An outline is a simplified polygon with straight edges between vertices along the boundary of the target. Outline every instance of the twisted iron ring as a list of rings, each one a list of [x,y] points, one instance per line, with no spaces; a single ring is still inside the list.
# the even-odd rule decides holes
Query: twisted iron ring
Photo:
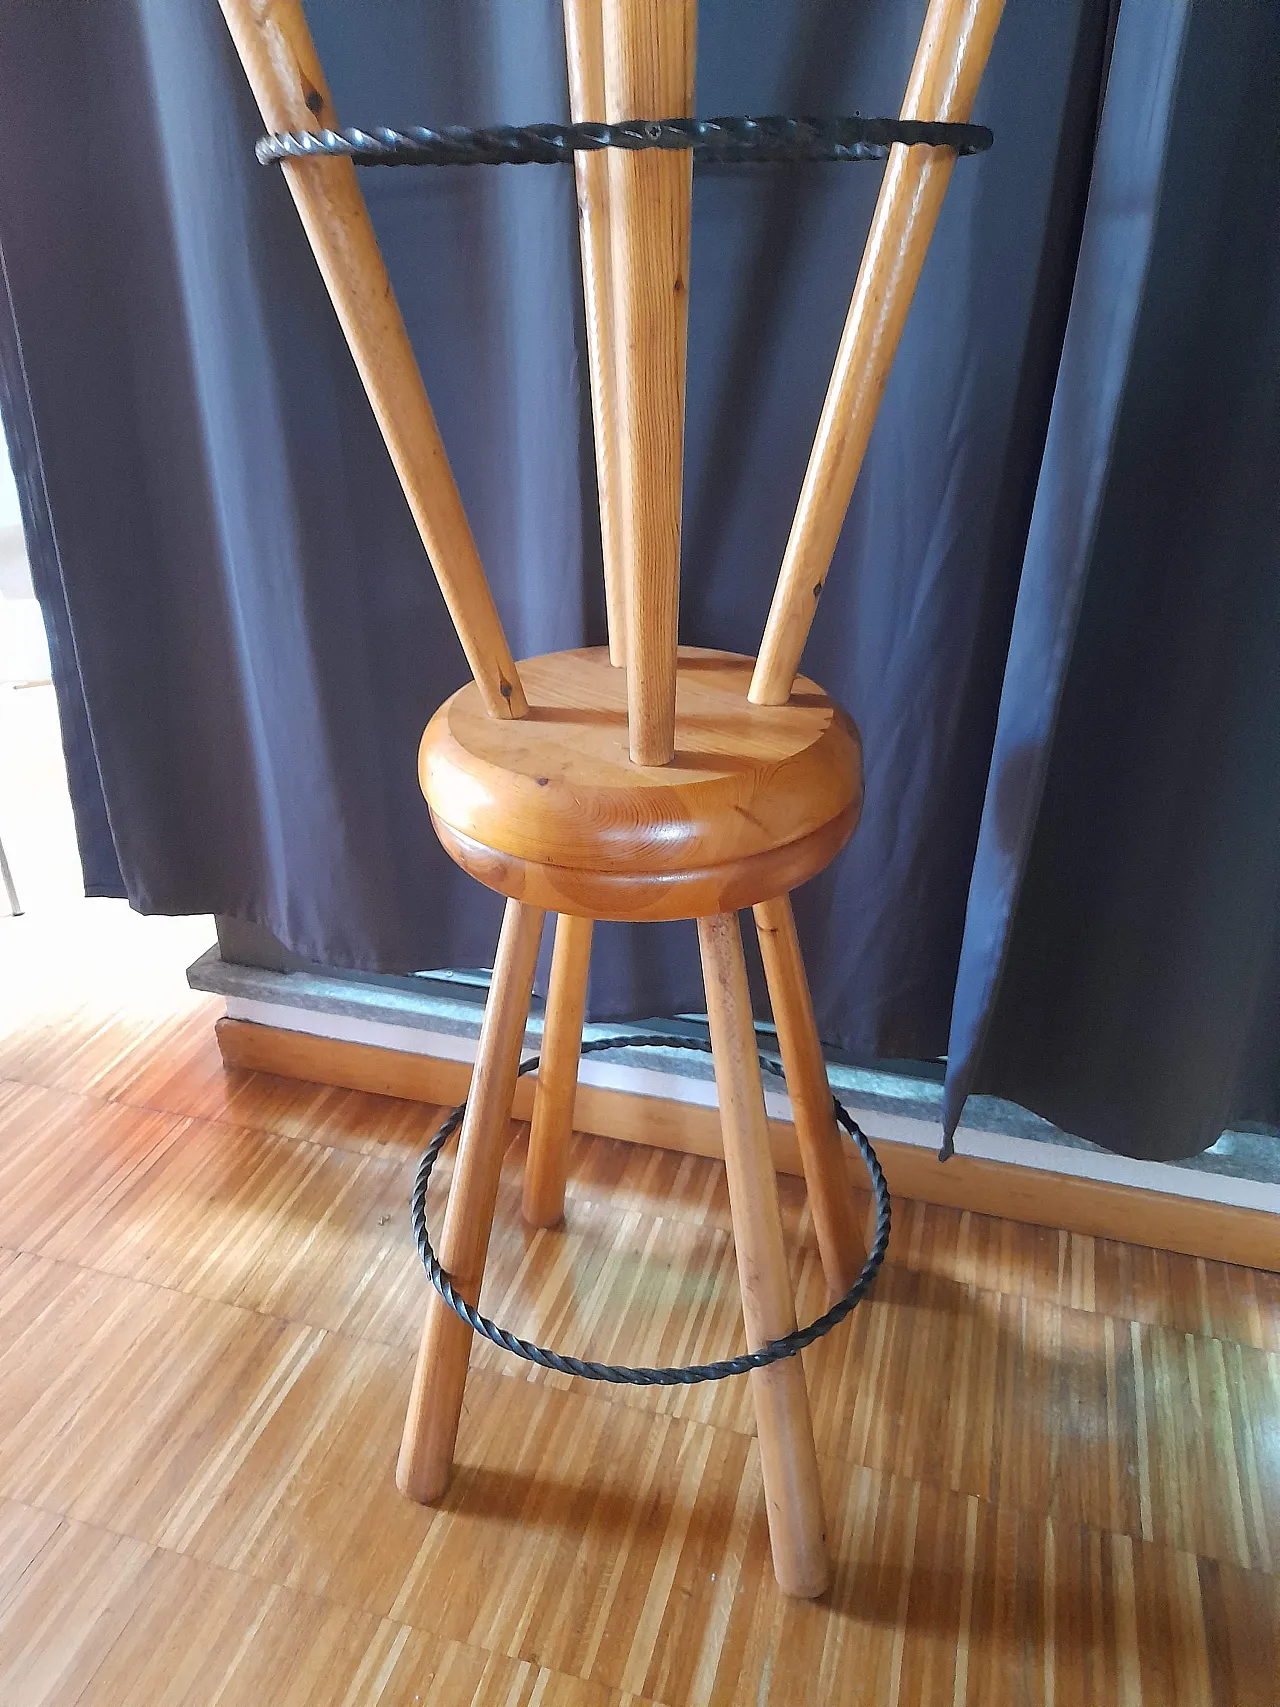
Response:
[[[845,1295],[812,1323],[748,1353],[702,1365],[650,1368],[605,1364],[561,1354],[504,1330],[458,1295],[431,1246],[426,1224],[426,1193],[432,1170],[444,1145],[461,1124],[467,1104],[454,1108],[432,1139],[423,1156],[413,1188],[411,1212],[415,1242],[430,1281],[446,1304],[472,1329],[501,1348],[542,1367],[596,1381],[641,1386],[691,1385],[742,1374],[797,1355],[841,1323],[867,1293],[884,1259],[890,1235],[891,1209],[887,1182],[871,1144],[845,1108],[833,1097],[834,1114],[841,1127],[852,1137],[868,1169],[877,1213],[875,1239],[861,1271]],[[710,1041],[647,1034],[590,1040],[581,1045],[582,1054],[622,1048],[682,1048],[712,1054]],[[759,1056],[761,1068],[785,1082],[783,1071],[765,1056]],[[534,1071],[540,1062],[536,1055],[520,1065],[517,1077]]]
[[[605,148],[690,150],[696,162],[716,164],[739,163],[855,162],[884,160],[892,145],[950,147],[961,155],[977,154],[992,147],[992,131],[979,125],[859,117],[807,118],[741,116],[698,119],[632,120],[611,124],[589,122],[472,128],[458,126],[324,130],[275,133],[261,139],[255,148],[258,160],[267,163],[340,155],[367,166],[537,164],[568,163],[576,152]]]

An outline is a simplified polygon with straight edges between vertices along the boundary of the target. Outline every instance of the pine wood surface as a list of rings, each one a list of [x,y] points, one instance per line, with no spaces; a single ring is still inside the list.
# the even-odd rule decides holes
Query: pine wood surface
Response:
[[[796,1308],[769,1139],[761,1075],[739,921],[734,913],[697,921],[731,1212],[731,1229],[747,1349],[754,1350],[796,1330]],[[831,1573],[811,1412],[802,1361],[789,1359],[750,1373],[758,1448],[776,1580],[787,1593],[813,1599],[828,1589]]]
[[[626,676],[610,666],[606,649],[596,646],[521,661],[530,714],[517,722],[488,717],[475,683],[460,688],[433,716],[422,738],[419,760],[422,788],[435,816],[456,831],[507,854],[575,869],[678,872],[757,854],[803,837],[862,800],[861,745],[853,721],[812,682],[802,678],[791,704],[757,708],[745,699],[753,660],[716,649],[681,647],[676,727],[677,759],[672,766],[635,766],[628,758]]]
[[[519,722],[490,718],[474,682],[457,691],[434,715],[422,736],[419,777],[441,840],[454,858],[488,886],[549,909],[608,917],[692,917],[752,904],[789,889],[828,862],[855,827],[862,800],[862,745],[852,720],[813,683],[801,678],[789,704],[757,708],[745,698],[753,661],[725,651],[680,648],[673,764],[634,766],[628,752],[627,676],[611,667],[605,648],[589,648],[524,660],[520,666],[531,709]]]
[[[836,1122],[831,1088],[810,996],[789,896],[785,895],[754,907],[754,921],[774,1018],[815,1234],[831,1298],[843,1297],[856,1279],[865,1261],[870,1240],[863,1238],[851,1185],[850,1159]]]
[[[425,1296],[405,1213],[412,1171],[438,1116],[424,1105],[222,1068],[211,1029],[217,1002],[122,976],[113,964],[98,993],[50,991],[38,1012],[10,988],[0,1046],[0,1700],[8,1707],[141,1707],[141,1703],[306,1704],[713,1702],[1275,1707],[1280,1651],[1280,1278],[918,1203],[899,1204],[889,1261],[871,1302],[805,1358],[835,1578],[823,1601],[790,1602],[773,1583],[748,1382],[680,1390],[604,1390],[519,1366],[487,1345],[475,1353],[455,1484],[441,1509],[422,1509],[395,1491],[394,1464]],[[519,1215],[524,1127],[512,1125],[483,1302],[513,1326],[565,1346],[642,1361],[721,1354],[742,1330],[724,1169],[712,1162],[594,1138],[574,1140],[565,1232],[532,1232]],[[801,1320],[824,1307],[822,1268],[798,1178],[781,1177],[778,1190]]]
[[[889,155],[763,637],[750,695],[754,703],[779,705],[787,700],[812,623],[956,159],[953,149],[894,145]],[[931,0],[901,110],[901,118],[967,123],[1005,0]]]
[[[622,508],[621,533],[627,610],[625,626],[631,757],[637,765],[664,765],[672,759],[674,744],[693,155],[686,151],[612,149],[608,158],[614,352]],[[696,0],[603,0],[605,105],[608,120],[687,116],[692,114],[696,49]]]
[[[523,691],[363,198],[352,162],[334,158],[291,162],[281,166],[434,571],[454,627],[491,716],[504,719],[522,716],[526,709]],[[339,121],[312,42],[300,0],[218,0],[268,131],[338,129]]]
[[[623,557],[620,422],[615,361],[608,156],[605,151],[579,151],[574,159],[584,301],[610,657],[617,668],[626,663],[626,587]],[[603,0],[562,0],[571,115],[575,122],[606,120],[604,50]]]
[[[687,920],[738,910],[791,891],[823,870],[845,846],[856,827],[858,806],[851,806],[809,834],[764,851],[712,865],[673,871],[637,871],[620,864],[620,869],[591,870],[514,857],[461,834],[432,813],[432,822],[439,842],[460,867],[490,889],[549,911],[598,920],[645,921]]]
[[[568,914],[557,916],[537,1075],[537,1088],[531,1117],[521,1208],[531,1226],[552,1228],[563,1219],[569,1152],[572,1141],[581,1044],[589,974],[593,921]]]
[[[438,1245],[440,1260],[461,1298],[474,1307],[480,1298],[534,976],[545,916],[539,910],[507,901],[465,1114],[457,1143],[457,1157]],[[452,1473],[455,1439],[462,1410],[472,1336],[471,1329],[432,1288],[426,1290],[422,1335],[396,1472],[400,1491],[418,1501],[436,1501],[446,1492]]]

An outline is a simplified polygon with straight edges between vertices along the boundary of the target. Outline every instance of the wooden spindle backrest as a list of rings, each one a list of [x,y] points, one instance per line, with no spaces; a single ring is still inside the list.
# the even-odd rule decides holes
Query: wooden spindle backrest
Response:
[[[612,150],[579,156],[576,163],[612,660],[627,668],[629,740],[634,763],[670,763],[674,747],[692,160],[687,152]],[[486,707],[493,717],[523,717],[529,709],[350,161],[330,158],[285,163],[284,172]],[[953,150],[895,145],[891,151],[749,692],[755,704],[783,704],[789,695],[952,170]],[[668,118],[692,114],[697,0],[563,0],[573,118]],[[219,0],[268,131],[336,128],[337,121],[299,0]],[[1004,0],[931,0],[903,105],[903,118],[967,122]]]
[[[692,157],[688,152],[610,150],[608,159],[616,389],[622,477],[622,534],[626,605],[626,644],[629,742],[632,761],[644,765],[666,765],[674,753]],[[603,0],[606,112],[607,120],[690,116],[694,96],[696,0]]]
[[[335,158],[285,164],[284,172],[471,669],[492,717],[524,717],[529,707],[492,597],[351,162]],[[337,120],[299,0],[219,0],[267,130],[278,131],[336,128]]]
[[[892,146],[754,672],[748,699],[762,706],[787,702],[831,561],[956,157],[950,148]],[[1003,6],[1003,0],[931,0],[901,112],[902,118],[967,123]]]
[[[608,155],[605,151],[575,153],[575,170],[604,573],[610,659],[615,668],[626,666],[626,588],[623,532],[622,458],[615,358]],[[574,122],[604,122],[606,117],[603,0],[563,0],[571,116]]]

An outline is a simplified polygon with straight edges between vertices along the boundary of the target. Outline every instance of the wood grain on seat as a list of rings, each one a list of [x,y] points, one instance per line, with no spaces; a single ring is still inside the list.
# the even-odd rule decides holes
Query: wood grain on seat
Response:
[[[707,897],[744,891],[735,907],[774,896],[822,868],[854,830],[862,799],[861,743],[853,721],[814,684],[801,678],[786,706],[756,707],[745,699],[753,661],[728,652],[680,648],[675,759],[664,767],[635,766],[628,756],[626,683],[602,648],[548,655],[520,665],[531,712],[517,723],[492,719],[474,684],[455,693],[428,724],[419,756],[422,786],[444,844],[465,869],[484,866],[484,881],[509,893],[543,893],[606,917],[691,917],[708,910]]]

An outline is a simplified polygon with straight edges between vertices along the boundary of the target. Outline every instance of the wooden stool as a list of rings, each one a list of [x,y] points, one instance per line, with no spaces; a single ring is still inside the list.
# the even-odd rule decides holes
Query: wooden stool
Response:
[[[796,1328],[737,911],[753,908],[825,1276],[834,1295],[848,1290],[865,1255],[790,906],[789,891],[827,866],[854,831],[862,801],[862,749],[852,720],[796,670],[955,157],[951,148],[893,146],[758,660],[677,645],[691,163],[688,152],[604,152],[576,155],[610,646],[513,662],[349,162],[330,158],[287,163],[284,170],[476,678],[436,712],[421,741],[420,779],[440,841],[463,869],[508,898],[438,1255],[457,1292],[474,1306],[479,1297],[544,914],[559,916],[524,1191],[525,1218],[547,1228],[562,1218],[593,920],[697,919],[748,1348]],[[695,0],[564,0],[574,119],[676,118],[692,112]],[[830,1575],[805,1374],[794,1356],[751,1373],[775,1571],[786,1592],[820,1595]],[[298,0],[220,0],[267,125],[273,132],[337,127]],[[400,1488],[418,1501],[439,1499],[449,1483],[472,1330],[431,1292],[397,1470]],[[967,121],[1002,0],[931,0],[902,113],[905,118]]]

